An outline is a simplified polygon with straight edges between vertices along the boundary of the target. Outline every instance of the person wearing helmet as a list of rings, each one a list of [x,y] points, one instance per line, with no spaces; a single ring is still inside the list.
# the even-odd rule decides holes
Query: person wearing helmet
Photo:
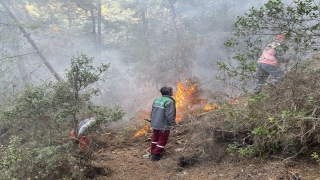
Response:
[[[157,161],[161,159],[162,158],[162,154],[161,154],[164,150],[166,144],[167,144],[169,137],[170,131],[176,124],[175,117],[176,119],[176,113],[175,100],[170,96],[173,96],[173,90],[171,87],[167,87],[165,86],[160,89],[162,96],[156,98],[153,103],[151,113],[151,126],[153,130],[153,135],[151,141],[151,156],[152,154],[151,160],[153,161]]]
[[[280,66],[281,62],[286,62],[286,59],[283,57],[284,53],[283,47],[285,38],[287,36],[284,34],[280,34],[276,36],[276,40],[268,45],[264,50],[257,63],[257,79],[254,90],[252,91],[256,94],[258,94],[261,92],[262,88],[266,81],[269,76],[272,76],[271,83],[274,84],[278,83],[280,81],[284,78],[284,74],[281,69]]]

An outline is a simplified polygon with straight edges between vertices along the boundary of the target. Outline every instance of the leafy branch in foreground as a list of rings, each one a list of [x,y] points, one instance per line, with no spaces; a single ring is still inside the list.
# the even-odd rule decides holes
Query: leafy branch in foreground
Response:
[[[112,122],[116,122],[124,116],[124,112],[119,106],[111,107],[96,105],[90,99],[99,93],[99,89],[89,88],[96,82],[100,80],[99,76],[108,69],[108,65],[102,65],[95,69],[91,64],[93,59],[81,54],[71,60],[71,67],[67,74],[67,82],[51,82],[38,86],[31,86],[25,87],[23,92],[16,94],[13,98],[14,106],[1,106],[0,111],[0,121],[9,127],[9,131],[2,138],[4,143],[3,151],[0,162],[1,166],[0,173],[5,175],[11,179],[60,179],[81,176],[81,171],[74,172],[73,167],[77,161],[79,163],[78,148],[73,146],[70,136],[70,131],[78,121],[88,117],[96,116],[97,121],[94,127],[95,131],[88,131],[93,135],[102,127],[106,127]],[[10,142],[4,140],[12,137]],[[61,173],[62,170],[70,172],[68,173]]]

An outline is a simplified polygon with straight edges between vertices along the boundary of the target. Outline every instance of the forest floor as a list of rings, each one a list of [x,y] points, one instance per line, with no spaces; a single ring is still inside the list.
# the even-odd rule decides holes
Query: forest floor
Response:
[[[165,157],[158,162],[152,162],[149,150],[150,145],[151,131],[139,137],[134,137],[136,132],[132,130],[123,131],[108,130],[108,132],[101,135],[98,141],[99,146],[94,153],[95,158],[86,174],[86,179],[113,180],[121,179],[138,180],[153,179],[157,180],[161,179],[166,180],[186,179],[191,180],[197,179],[228,180],[234,179],[243,180],[320,180],[320,165],[309,157],[298,157],[288,161],[283,161],[282,159],[273,157],[263,158],[250,158],[250,159],[235,157],[227,153],[227,143],[221,143],[212,149],[214,157],[205,157],[200,160],[199,156],[192,156],[196,151],[199,152],[199,147],[193,141],[196,134],[191,130],[195,127],[193,122],[188,122],[176,128],[170,135],[169,143],[166,146]]]

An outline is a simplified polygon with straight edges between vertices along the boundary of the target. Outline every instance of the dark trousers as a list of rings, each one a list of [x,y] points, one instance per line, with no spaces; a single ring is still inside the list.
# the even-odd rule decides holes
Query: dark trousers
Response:
[[[280,81],[284,78],[284,74],[281,70],[280,67],[275,66],[263,63],[258,63],[257,68],[257,79],[254,90],[252,91],[255,93],[260,93],[261,90],[267,79],[270,75],[272,76],[271,83],[272,84],[274,85]]]
[[[161,130],[157,130],[153,129],[153,135],[151,145],[151,152],[156,155],[160,155],[164,150],[164,148],[167,143],[169,138],[170,130],[163,131]]]

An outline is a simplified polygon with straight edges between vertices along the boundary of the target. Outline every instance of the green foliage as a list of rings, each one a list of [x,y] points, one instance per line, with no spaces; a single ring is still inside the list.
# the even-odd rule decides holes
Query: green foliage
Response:
[[[249,146],[242,148],[241,148],[237,142],[232,142],[234,143],[228,144],[228,146],[227,151],[229,152],[231,156],[235,156],[237,155],[239,157],[252,157],[250,156],[254,155],[254,148],[253,146]]]
[[[74,127],[78,121],[88,117],[96,116],[96,122],[93,128],[91,128],[88,134],[94,135],[100,127],[106,127],[112,122],[116,122],[124,116],[123,110],[117,106],[113,108],[107,106],[95,105],[90,99],[100,91],[96,89],[89,88],[89,86],[98,81],[101,74],[108,69],[108,65],[103,65],[95,69],[91,64],[93,59],[82,54],[72,59],[71,67],[67,74],[68,81],[64,82],[51,82],[38,86],[27,86],[22,93],[15,95],[14,100],[15,104],[9,108],[2,106],[0,109],[0,119],[2,123],[7,125],[10,129],[9,135],[15,134],[18,137],[13,137],[6,147],[4,147],[5,154],[2,154],[0,174],[7,174],[10,179],[23,179],[27,178],[36,179],[60,179],[64,177],[74,177],[82,174],[73,170],[73,166],[81,159],[76,155],[79,150],[72,146],[69,136],[70,132]],[[61,174],[61,172],[66,170],[70,172]]]
[[[242,117],[247,118],[243,121],[227,121],[233,123],[233,125],[227,125],[236,133],[241,134],[241,130],[246,129],[251,131],[244,139],[252,143],[245,145],[253,149],[252,155],[269,155],[273,153],[277,153],[282,154],[285,158],[290,157],[294,157],[298,154],[305,153],[310,145],[318,146],[319,128],[318,122],[319,114],[317,105],[320,96],[319,91],[320,85],[317,79],[320,77],[315,73],[319,68],[318,61],[320,57],[314,56],[307,59],[308,53],[313,51],[314,46],[319,38],[319,7],[313,0],[296,0],[289,4],[285,4],[280,0],[269,0],[264,6],[257,8],[252,7],[249,11],[242,16],[239,16],[234,24],[234,35],[224,44],[233,54],[228,63],[224,62],[218,62],[219,69],[223,74],[219,78],[248,94],[248,105],[242,111]],[[283,81],[275,85],[266,85],[261,93],[258,95],[248,93],[250,85],[254,83],[257,77],[255,70],[256,62],[265,46],[275,39],[275,35],[285,32],[286,36],[284,49],[286,58],[295,64],[285,64],[280,67],[286,71],[286,76]],[[239,152],[239,148],[235,143],[228,147],[230,151]],[[313,158],[317,158],[316,154],[313,154]]]
[[[9,143],[7,147],[2,147],[3,154],[0,160],[0,171],[2,175],[0,179],[24,179],[28,177],[31,179],[54,179],[60,176],[61,177],[59,170],[64,167],[66,168],[70,168],[70,165],[75,164],[77,160],[73,155],[70,146],[71,143],[64,144],[55,146],[39,147],[39,143],[35,142],[30,143],[25,149],[21,149],[21,138],[16,136],[12,136]]]
[[[87,55],[81,53],[81,54],[76,57],[77,58],[73,57],[71,60],[71,68],[67,73],[66,75],[68,79],[68,82],[74,91],[78,92],[85,89],[87,86],[98,81],[101,74],[109,68],[109,65],[103,64],[100,67],[94,68],[92,64],[93,60],[93,58],[88,58]]]
[[[242,16],[239,16],[234,24],[234,36],[224,43],[225,47],[232,51],[234,55],[227,64],[225,63],[218,62],[219,70],[223,70],[224,80],[227,82],[232,82],[231,79],[235,79],[240,82],[234,87],[241,89],[247,84],[255,79],[255,64],[261,53],[263,47],[273,39],[277,34],[286,33],[286,41],[285,50],[287,51],[286,58],[296,63],[302,61],[307,53],[311,51],[316,42],[319,35],[319,8],[317,4],[313,1],[307,0],[298,0],[286,5],[280,0],[269,0],[264,6],[257,8],[252,7],[249,11]]]
[[[316,160],[317,163],[320,163],[320,159],[319,155],[315,152],[314,151],[311,155],[312,158]]]
[[[20,145],[20,140],[18,137],[14,136],[13,135],[10,139],[10,142],[8,146],[7,147],[1,146],[1,152],[4,154],[1,156],[0,163],[1,175],[0,179],[2,180],[14,178],[14,173],[20,170],[20,168],[18,165],[22,160],[21,153],[19,152],[22,152],[18,149],[19,143]]]
[[[95,115],[96,119],[96,123],[90,129],[93,131],[97,130],[101,125],[105,126],[105,127],[109,126],[112,122],[116,122],[120,119],[125,115],[125,112],[118,106],[111,108],[107,106],[89,106],[89,110]]]
[[[231,154],[232,156],[236,155],[234,154],[237,150],[239,145],[237,142],[233,142],[232,144],[228,144],[227,152],[228,150]]]
[[[309,96],[309,102],[312,102],[317,103],[318,101],[313,98],[315,97]]]

